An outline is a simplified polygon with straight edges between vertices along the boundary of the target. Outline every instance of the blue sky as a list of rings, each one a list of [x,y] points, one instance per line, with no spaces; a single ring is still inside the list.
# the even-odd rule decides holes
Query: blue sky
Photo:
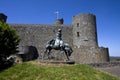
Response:
[[[120,56],[120,46],[119,48],[120,42],[120,4],[120,0],[0,0],[0,13],[5,13],[8,17],[7,23],[8,21],[8,23],[27,24],[54,24],[54,23],[56,16],[54,13],[55,11],[59,11],[59,18],[64,18],[65,24],[72,24],[72,16],[82,13],[91,13],[96,15],[97,23],[98,38],[99,46],[108,47],[109,49],[110,56]]]

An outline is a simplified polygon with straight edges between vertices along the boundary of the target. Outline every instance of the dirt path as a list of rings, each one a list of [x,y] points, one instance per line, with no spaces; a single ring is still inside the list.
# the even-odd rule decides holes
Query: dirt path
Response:
[[[115,67],[111,67],[101,68],[97,68],[99,69],[107,72],[118,77],[120,77],[120,66],[113,66]]]

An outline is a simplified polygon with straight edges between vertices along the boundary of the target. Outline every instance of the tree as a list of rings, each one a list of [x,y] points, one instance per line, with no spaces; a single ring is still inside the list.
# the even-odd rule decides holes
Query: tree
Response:
[[[0,22],[0,65],[5,64],[3,63],[7,60],[7,56],[8,57],[12,54],[16,54],[17,50],[17,46],[18,46],[20,40],[18,35],[16,34],[15,29],[11,28],[10,28],[8,24],[4,22]]]

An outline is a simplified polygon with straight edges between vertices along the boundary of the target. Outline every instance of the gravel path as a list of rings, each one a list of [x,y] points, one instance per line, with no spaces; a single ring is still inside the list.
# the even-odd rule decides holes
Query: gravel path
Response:
[[[120,66],[115,66],[113,67],[109,67],[101,68],[97,68],[99,69],[107,72],[118,77],[120,77]]]

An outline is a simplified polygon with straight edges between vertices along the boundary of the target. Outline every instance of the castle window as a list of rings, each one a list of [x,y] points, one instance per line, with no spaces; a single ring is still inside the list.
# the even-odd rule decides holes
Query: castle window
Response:
[[[80,35],[78,31],[77,33],[77,37],[81,36]]]
[[[77,27],[79,27],[79,23],[77,23]]]

